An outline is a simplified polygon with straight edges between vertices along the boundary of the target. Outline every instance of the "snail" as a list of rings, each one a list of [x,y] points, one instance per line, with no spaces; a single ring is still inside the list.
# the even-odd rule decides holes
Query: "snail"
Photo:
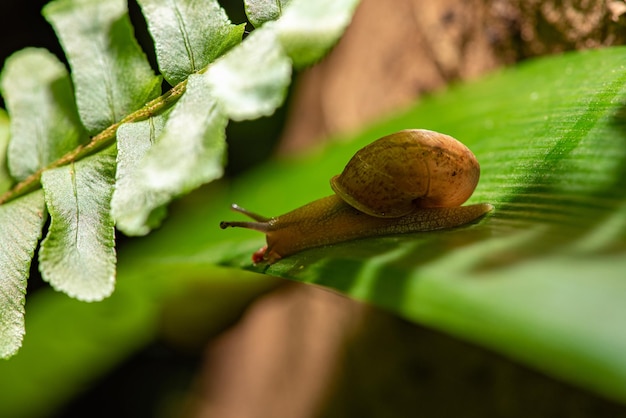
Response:
[[[333,177],[330,182],[335,194],[317,200],[278,217],[268,218],[246,210],[233,204],[232,209],[249,217],[255,221],[233,222],[221,222],[220,228],[241,227],[256,230],[266,234],[267,245],[253,255],[253,262],[266,261],[271,264],[282,258],[306,249],[360,238],[452,228],[466,224],[493,210],[493,205],[483,203],[460,207],[472,194],[479,180],[479,165],[473,153],[463,144],[450,136],[429,130],[412,129],[402,131],[380,138],[358,151],[348,163],[341,174]]]

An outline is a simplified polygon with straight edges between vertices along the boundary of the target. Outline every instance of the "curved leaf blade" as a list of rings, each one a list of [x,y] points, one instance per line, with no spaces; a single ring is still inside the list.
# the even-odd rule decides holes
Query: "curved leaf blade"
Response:
[[[110,295],[114,288],[116,259],[114,222],[110,214],[110,201],[113,190],[115,171],[115,147],[111,147],[95,155],[69,165],[45,171],[42,176],[42,185],[51,221],[48,233],[41,246],[39,254],[39,265],[43,278],[51,284],[54,288],[80,300],[89,301],[100,300]]]
[[[216,0],[204,0],[200,1],[184,0],[140,0],[139,3],[146,18],[151,35],[154,40],[159,67],[165,78],[172,86],[186,79],[189,75],[202,69],[219,56],[242,40],[245,25],[233,25],[223,9]]]
[[[234,120],[252,119],[272,114],[283,102],[291,79],[291,63],[289,59],[284,53],[275,33],[268,25],[254,32],[240,45],[230,51],[212,65],[204,75],[211,87],[212,93],[230,118]]]
[[[3,193],[9,189],[13,183],[13,179],[10,175],[7,162],[8,146],[10,135],[10,122],[8,116],[4,110],[0,108],[0,194]]]
[[[5,358],[14,355],[20,347],[24,332],[24,310],[27,279],[29,275],[31,261],[45,221],[45,207],[42,191],[36,191],[11,202],[0,206],[0,234],[3,238],[0,244],[0,357]]]
[[[116,186],[111,203],[111,213],[116,222],[116,228],[128,235],[145,235],[153,228],[158,226],[165,215],[165,209],[160,206],[169,201],[169,194],[164,191],[154,190],[142,185],[145,181],[140,168],[144,157],[162,133],[167,119],[167,114],[162,114],[144,121],[121,125],[117,132],[117,145],[118,149],[117,160]]]
[[[155,76],[144,54],[136,42],[128,15],[126,0],[56,0],[47,4],[43,10],[44,17],[51,23],[60,40],[72,69],[72,78],[76,92],[76,98],[81,119],[88,131],[93,134],[103,130],[157,96],[160,92],[160,77]]]
[[[134,180],[127,183],[129,188],[115,192],[113,200],[117,219],[125,233],[133,235],[145,234],[154,223],[153,213],[175,197],[222,176],[225,147],[225,128],[228,120],[212,96],[208,82],[204,75],[190,75],[186,92],[173,108],[157,141],[141,158],[138,164],[130,162],[130,166],[137,164],[137,172],[131,175]],[[147,125],[138,125],[138,129],[152,129]]]
[[[303,67],[314,63],[323,57],[338,40],[350,22],[359,0],[325,0],[312,2],[308,0],[291,0],[283,14],[276,22],[276,28],[281,42],[296,67]]]
[[[244,0],[244,8],[247,16],[252,25],[258,28],[265,22],[278,19],[282,14],[285,7],[289,4],[291,0]]]
[[[6,62],[2,71],[1,84],[3,93],[11,119],[12,138],[9,143],[8,162],[11,173],[17,180],[22,180],[76,147],[87,138],[78,116],[69,75],[63,64],[52,54],[45,49],[27,48],[13,54]]]

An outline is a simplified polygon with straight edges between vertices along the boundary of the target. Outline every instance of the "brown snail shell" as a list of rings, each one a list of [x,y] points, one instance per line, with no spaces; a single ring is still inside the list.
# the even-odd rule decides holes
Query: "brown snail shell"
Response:
[[[480,167],[473,153],[464,145],[450,136],[432,131],[420,129],[413,129],[398,132],[381,138],[357,152],[348,163],[341,174],[331,179],[331,187],[344,201],[364,213],[378,217],[399,217],[407,214],[419,207],[446,207],[459,206],[471,196],[479,180]]]

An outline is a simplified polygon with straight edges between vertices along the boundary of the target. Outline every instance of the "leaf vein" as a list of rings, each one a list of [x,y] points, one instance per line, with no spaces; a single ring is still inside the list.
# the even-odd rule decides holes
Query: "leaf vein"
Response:
[[[74,200],[75,208],[75,219],[74,244],[78,249],[79,232],[80,212],[80,208],[78,200],[78,188],[76,178],[75,163],[72,161],[70,169],[70,175]]]
[[[107,106],[109,111],[110,117],[110,123],[115,123],[117,120],[117,115],[118,113],[115,105],[116,103],[113,85],[115,84],[111,79],[111,74],[109,69],[115,67],[108,65],[106,56],[105,58],[100,54],[98,54],[99,63],[102,71],[103,77],[104,86],[107,98]],[[100,50],[106,50],[107,48],[100,46]]]
[[[173,7],[178,25],[179,30],[184,43],[186,52],[190,62],[190,73],[196,72],[196,67],[195,58],[192,47],[182,14],[179,9],[178,4],[174,0],[174,7]]]

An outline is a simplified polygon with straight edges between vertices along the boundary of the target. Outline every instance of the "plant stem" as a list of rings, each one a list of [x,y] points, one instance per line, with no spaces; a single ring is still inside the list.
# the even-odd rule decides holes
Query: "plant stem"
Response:
[[[111,145],[115,142],[117,130],[121,124],[136,122],[147,119],[165,110],[178,100],[186,90],[187,80],[184,80],[162,95],[146,104],[141,108],[125,117],[121,120],[105,129],[95,136],[87,143],[79,146],[48,165],[38,170],[23,180],[14,185],[11,189],[0,195],[0,205],[4,204],[18,197],[37,189],[41,186],[40,180],[43,172],[47,170],[63,166],[76,161],[93,154]]]

